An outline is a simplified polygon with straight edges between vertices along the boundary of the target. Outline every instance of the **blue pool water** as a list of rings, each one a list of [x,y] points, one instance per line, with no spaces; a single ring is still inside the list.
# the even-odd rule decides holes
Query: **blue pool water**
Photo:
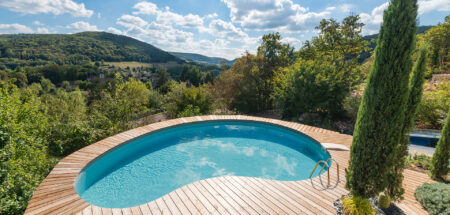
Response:
[[[327,151],[315,141],[299,133],[277,126],[259,123],[232,121],[226,122],[210,122],[191,124],[165,129],[134,140],[108,153],[92,163],[80,173],[75,184],[75,189],[82,198],[93,205],[110,208],[120,208],[137,206],[149,202],[165,195],[187,184],[203,179],[214,177],[229,175],[256,177],[279,180],[300,180],[307,179],[318,160],[325,160],[330,157]]]

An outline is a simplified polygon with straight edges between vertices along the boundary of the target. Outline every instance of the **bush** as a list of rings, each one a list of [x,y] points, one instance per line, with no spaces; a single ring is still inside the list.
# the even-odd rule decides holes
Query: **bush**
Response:
[[[428,170],[430,167],[431,163],[431,159],[428,155],[422,154],[415,154],[413,155],[408,157],[406,161],[407,165],[407,166],[414,167],[419,167],[425,170]]]
[[[382,209],[385,209],[389,208],[391,199],[388,195],[383,192],[379,194],[378,199],[377,206]]]
[[[433,177],[442,179],[447,175],[450,170],[449,166],[450,164],[449,159],[450,161],[450,110],[447,117],[447,119],[446,124],[445,124],[441,134],[441,138],[437,144],[433,157],[431,161],[431,172]]]
[[[442,183],[426,183],[421,186],[417,188],[414,194],[416,198],[426,209],[431,215],[450,215],[450,185]]]
[[[345,215],[372,215],[376,214],[369,200],[362,197],[343,197],[341,206],[343,211]]]
[[[421,128],[438,129],[442,129],[445,122],[445,118],[447,114],[450,110],[450,96],[448,96],[450,93],[450,82],[444,82],[437,85],[436,89],[424,92],[422,100],[419,106],[415,117],[417,126]]]

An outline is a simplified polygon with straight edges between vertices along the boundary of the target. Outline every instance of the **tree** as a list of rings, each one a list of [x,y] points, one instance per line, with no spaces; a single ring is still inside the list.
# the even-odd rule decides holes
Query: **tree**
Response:
[[[375,58],[358,113],[354,134],[348,171],[346,176],[347,180],[346,186],[351,192],[353,196],[368,198],[376,195],[387,188],[389,182],[387,173],[395,166],[396,152],[405,120],[405,112],[408,96],[408,81],[412,66],[412,56],[416,30],[417,0],[392,0],[388,8],[384,13],[383,23],[381,27],[375,52]]]
[[[180,97],[175,100],[176,107],[175,112],[177,117],[209,114],[212,109],[212,102],[207,93],[207,89],[200,87],[201,88],[194,87],[196,88],[190,88],[184,89]]]
[[[288,118],[297,117],[306,112],[314,113],[318,113],[329,118],[336,118],[342,115],[343,111],[343,103],[345,98],[355,86],[361,83],[364,77],[361,67],[357,61],[358,57],[366,48],[367,43],[362,40],[361,31],[363,24],[359,22],[359,16],[349,16],[344,19],[341,24],[332,19],[328,20],[324,19],[316,28],[320,31],[318,36],[307,42],[297,53],[299,60],[292,65],[287,69],[280,69],[276,74],[274,82],[276,90],[272,96],[278,105],[283,111],[283,117]]]
[[[294,64],[287,68],[280,70],[274,78],[275,88],[274,92],[272,96],[282,110],[284,118],[297,118],[303,113],[315,113],[335,115],[335,112],[341,112],[343,102],[350,90],[350,85],[344,81],[347,74],[343,71],[334,70],[333,65],[326,61],[322,61],[304,60],[300,58]]]
[[[323,19],[316,28],[319,32],[319,36],[314,38],[310,41],[305,42],[304,46],[298,51],[297,56],[307,60],[327,61],[334,66],[339,74],[342,70],[348,74],[346,77],[348,82],[354,82],[353,86],[362,82],[365,77],[361,70],[362,70],[359,62],[358,61],[362,53],[368,50],[368,42],[363,40],[361,33],[364,24],[360,22],[360,16],[348,16],[340,23],[333,19]]]
[[[450,163],[450,110],[447,116],[446,122],[442,131],[440,140],[439,140],[432,158],[431,163],[431,173],[433,177],[443,179],[443,177],[447,175],[449,173],[450,169],[449,167]]]
[[[263,71],[263,68],[265,59],[262,55],[256,56],[247,53],[246,55],[238,59],[229,70],[221,74],[216,84],[215,88],[220,89],[222,99],[223,97],[229,109],[241,112],[248,113],[264,110],[267,106],[268,97],[271,93],[267,91],[267,85],[270,80]]]
[[[275,33],[270,33],[262,36],[262,41],[261,45],[257,48],[257,54],[265,57],[267,61],[268,67],[268,71],[279,67],[284,67],[289,65],[295,59],[293,47],[288,44],[281,43],[281,35],[277,32]]]
[[[29,200],[33,194],[33,192],[49,172],[56,162],[48,156],[47,152],[48,142],[46,138],[49,134],[49,126],[48,119],[40,111],[40,102],[37,96],[38,92],[28,89],[20,89],[15,86],[10,85],[0,88],[0,191],[0,214],[23,214]]]
[[[441,23],[427,31],[424,36],[424,41],[430,45],[431,53],[430,58],[431,56],[431,62],[432,66],[439,69],[443,71],[448,69],[448,65],[450,46],[450,15],[448,15],[444,23]]]
[[[22,72],[17,72],[13,74],[13,78],[15,78],[16,79],[15,84],[16,85],[21,88],[26,87],[28,83],[28,80],[26,75]]]
[[[0,81],[7,81],[8,79],[8,73],[4,71],[2,71],[0,69]]]
[[[170,75],[166,70],[165,68],[161,67],[160,66],[157,70],[157,76],[156,87],[158,88],[162,86],[170,80]]]
[[[404,191],[402,187],[403,177],[403,172],[405,165],[405,161],[408,155],[408,147],[410,142],[410,138],[409,136],[411,131],[414,127],[414,117],[417,111],[419,105],[421,101],[423,90],[423,86],[425,79],[425,74],[427,67],[428,50],[423,46],[419,51],[419,56],[413,70],[413,73],[409,83],[408,92],[408,98],[405,110],[405,115],[403,127],[399,143],[396,149],[396,157],[394,160],[394,164],[393,168],[387,177],[389,181],[387,189],[387,193],[392,200],[398,200],[402,199]]]

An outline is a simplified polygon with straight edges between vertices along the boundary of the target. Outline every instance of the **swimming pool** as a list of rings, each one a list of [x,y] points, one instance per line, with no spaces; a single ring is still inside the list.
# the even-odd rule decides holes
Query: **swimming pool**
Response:
[[[263,123],[236,121],[208,122],[187,124],[161,130],[133,140],[105,154],[91,163],[79,174],[75,183],[75,189],[82,199],[93,205],[109,208],[121,208],[137,206],[154,200],[190,183],[207,178],[229,175],[257,177],[269,179],[290,181],[307,179],[318,160],[327,160],[330,156],[326,150],[316,141],[298,132],[277,126]]]

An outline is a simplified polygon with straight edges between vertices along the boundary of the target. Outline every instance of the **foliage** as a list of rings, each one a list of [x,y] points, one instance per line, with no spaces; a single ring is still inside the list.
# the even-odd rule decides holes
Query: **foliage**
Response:
[[[359,54],[364,51],[367,44],[360,35],[363,24],[359,22],[359,16],[349,16],[344,19],[341,24],[332,19],[326,20],[322,20],[320,25],[315,28],[320,30],[319,36],[314,38],[310,41],[305,42],[303,48],[299,50],[297,54],[300,59],[288,68],[280,70],[277,74],[274,81],[276,89],[273,96],[277,103],[283,110],[283,117],[288,118],[297,117],[304,113],[320,113],[331,119],[343,115],[343,102],[353,88],[362,82],[364,75],[358,61]]]
[[[450,172],[450,111],[449,111],[446,122],[442,131],[441,136],[437,144],[436,149],[433,155],[431,162],[431,173],[433,177],[442,179],[445,176]]]
[[[265,109],[268,95],[265,89],[268,81],[263,73],[264,57],[262,56],[255,56],[247,53],[247,55],[240,58],[237,61],[230,69],[221,74],[217,82],[216,88],[221,89],[222,96],[231,110],[235,110],[246,113],[256,112]]]
[[[333,65],[337,73],[342,73],[344,70],[350,78],[346,79],[355,83],[360,83],[364,77],[361,73],[361,68],[358,61],[361,53],[367,50],[368,42],[362,39],[361,32],[364,24],[360,22],[360,17],[356,15],[357,16],[349,16],[343,19],[342,23],[338,23],[335,19],[322,20],[316,28],[319,32],[319,36],[314,38],[310,41],[306,41],[303,47],[297,53],[298,57],[309,60],[316,60],[322,62],[329,62],[329,64]]]
[[[412,154],[414,155],[409,155],[406,160],[406,165],[414,168],[415,167],[419,167],[425,170],[427,170],[430,168],[431,162],[431,157],[425,154]]]
[[[262,42],[258,49],[258,55],[254,55],[247,53],[236,61],[230,69],[220,75],[215,88],[221,89],[222,93],[221,95],[224,99],[229,109],[245,113],[252,113],[261,111],[271,109],[273,105],[273,101],[271,97],[273,90],[273,78],[276,72],[279,68],[288,66],[290,62],[293,62],[294,58],[293,48],[288,45],[281,42],[281,37],[279,33],[263,35]]]
[[[383,192],[381,192],[378,196],[377,206],[382,209],[390,208],[389,207],[391,202],[391,198],[388,196],[390,195],[388,195]]]
[[[414,46],[414,41],[416,29],[417,1],[405,0],[393,0],[384,14],[383,24],[381,27],[373,66],[362,99],[358,114],[351,151],[346,187],[350,190],[353,196],[359,196],[365,198],[373,197],[387,188],[389,182],[387,173],[392,169],[395,163],[396,149],[401,135],[401,131],[405,119],[404,112],[408,97],[408,81],[412,66],[411,56]]]
[[[432,68],[443,71],[447,71],[450,69],[449,66],[450,57],[449,53],[450,49],[450,23],[450,15],[446,17],[445,23],[441,23],[425,32],[423,37],[423,41],[429,45],[430,49],[430,61]]]
[[[342,199],[342,203],[341,206],[343,211],[345,215],[374,215],[376,214],[369,200],[366,199],[362,197],[351,197],[347,196]]]
[[[100,123],[100,125],[107,124],[108,129],[105,134],[113,134],[125,129],[129,128],[128,122],[137,118],[140,114],[145,113],[148,109],[147,105],[149,101],[149,90],[144,83],[130,79],[127,83],[118,76],[117,76],[114,83],[107,89],[102,91],[102,95],[100,100],[93,101],[91,112],[98,121],[94,124]]]
[[[280,70],[275,77],[275,88],[273,96],[277,100],[280,107],[282,108],[284,117],[294,117],[298,118],[302,113],[320,113],[326,115],[334,116],[342,112],[344,99],[349,93],[351,87],[347,81],[348,73],[343,71],[335,70],[333,66],[326,62],[298,59],[295,64],[285,69]]]
[[[198,106],[194,106],[190,104],[183,109],[183,110],[177,114],[177,118],[185,117],[189,117],[202,115],[201,112],[200,108]]]
[[[426,91],[423,93],[423,97],[421,102],[419,106],[415,117],[417,126],[421,128],[438,129],[442,129],[445,122],[446,115],[450,110],[450,82],[448,81],[446,82],[441,82],[435,89]]]
[[[19,66],[30,66],[45,65],[49,63],[55,63],[59,65],[70,64],[75,65],[79,64],[83,65],[87,62],[104,61],[110,61],[114,62],[123,61],[135,61],[149,63],[162,63],[171,61],[181,63],[184,61],[147,43],[136,40],[126,36],[119,35],[103,32],[85,32],[74,34],[34,34],[0,35],[0,64],[8,68],[14,69]]]
[[[190,66],[192,67],[186,66],[184,66],[179,78],[181,80],[179,81],[185,82],[189,81],[189,83],[190,83],[196,87],[197,87],[204,82],[204,76],[196,66]]]
[[[404,111],[404,121],[403,126],[401,129],[401,136],[398,144],[395,150],[396,154],[393,167],[389,173],[388,177],[389,183],[388,182],[387,192],[393,200],[397,200],[402,199],[404,191],[402,187],[403,177],[403,172],[405,165],[405,161],[408,155],[408,147],[410,143],[410,133],[414,127],[414,118],[422,97],[424,80],[427,62],[427,49],[421,48],[419,52],[419,56],[415,65],[409,82],[408,93],[408,97]]]
[[[442,183],[424,183],[423,185],[417,188],[414,194],[416,198],[426,209],[431,215],[450,215],[450,185]]]
[[[169,116],[175,117],[199,115],[203,115],[208,114],[212,111],[212,100],[208,91],[207,86],[189,88],[185,88],[180,86],[172,90],[168,95],[166,110],[167,110]]]
[[[54,164],[53,160],[49,158],[46,152],[48,144],[47,135],[49,135],[49,121],[40,111],[40,102],[36,91],[31,90],[19,89],[12,85],[8,85],[0,89],[0,214],[19,214],[23,213],[34,190],[48,173]]]

